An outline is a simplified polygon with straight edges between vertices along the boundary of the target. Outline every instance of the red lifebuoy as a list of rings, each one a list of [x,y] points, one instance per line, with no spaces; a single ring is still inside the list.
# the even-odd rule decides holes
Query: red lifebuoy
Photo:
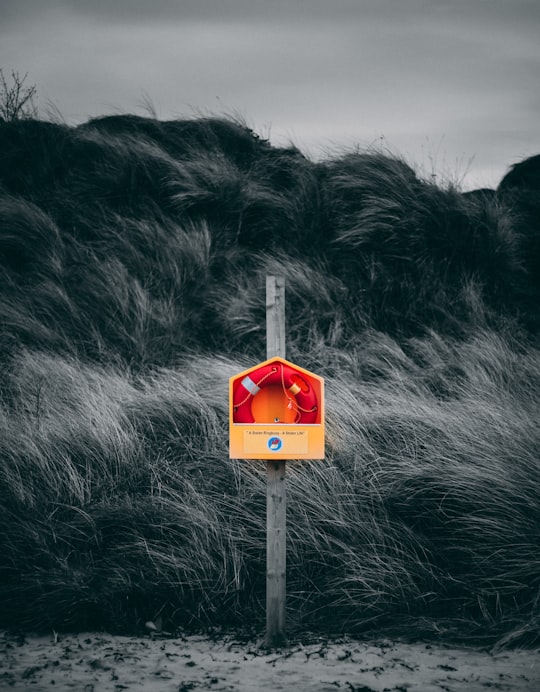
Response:
[[[253,399],[263,387],[271,385],[281,385],[284,393],[289,400],[289,405],[296,413],[295,424],[311,424],[316,422],[318,407],[317,396],[312,386],[302,374],[281,362],[275,362],[264,366],[251,373],[240,381],[236,383],[233,394],[233,420],[237,423],[255,423],[251,408]]]

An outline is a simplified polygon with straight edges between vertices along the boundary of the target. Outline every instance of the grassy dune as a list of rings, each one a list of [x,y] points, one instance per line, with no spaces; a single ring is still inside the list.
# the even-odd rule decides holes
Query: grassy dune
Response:
[[[505,643],[536,642],[540,620],[539,311],[540,221],[535,158],[514,167],[496,190],[472,194],[421,179],[405,161],[381,152],[352,153],[314,164],[295,149],[276,149],[238,123],[216,119],[164,122],[132,116],[113,116],[72,127],[33,120],[0,124],[0,577],[0,626],[46,629],[102,627],[125,632],[139,631],[147,620],[163,619],[164,628],[264,626],[265,552],[265,464],[228,459],[227,378],[265,357],[264,284],[267,273],[284,274],[287,282],[288,358],[325,376],[327,389],[327,456],[324,462],[290,463],[288,473],[288,618],[290,631],[381,632]]]

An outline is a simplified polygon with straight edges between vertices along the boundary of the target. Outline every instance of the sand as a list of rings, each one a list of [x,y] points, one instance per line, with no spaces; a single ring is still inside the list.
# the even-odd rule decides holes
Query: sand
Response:
[[[92,692],[113,691],[186,692],[190,690],[232,690],[251,692],[275,690],[305,692],[437,691],[515,690],[533,692],[540,690],[540,650],[520,650],[504,651],[496,654],[471,648],[455,648],[424,643],[412,645],[388,640],[363,642],[345,638],[332,642],[321,640],[303,644],[295,643],[284,649],[268,652],[254,644],[243,643],[230,637],[214,639],[202,636],[190,636],[178,638],[150,637],[126,637],[92,633],[69,635],[33,636],[0,632],[0,690],[43,690]]]

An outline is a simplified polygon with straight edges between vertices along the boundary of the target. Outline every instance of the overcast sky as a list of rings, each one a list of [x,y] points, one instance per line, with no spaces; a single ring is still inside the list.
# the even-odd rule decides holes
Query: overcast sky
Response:
[[[71,125],[97,115],[126,112],[148,115],[142,103],[149,98],[160,119],[227,114],[241,117],[251,128],[277,145],[294,144],[313,158],[381,145],[402,156],[424,174],[435,174],[462,182],[464,188],[495,187],[510,165],[540,151],[540,0],[0,0],[0,65],[6,75],[13,69],[28,74],[28,82],[38,87],[38,105],[44,114],[50,101]]]

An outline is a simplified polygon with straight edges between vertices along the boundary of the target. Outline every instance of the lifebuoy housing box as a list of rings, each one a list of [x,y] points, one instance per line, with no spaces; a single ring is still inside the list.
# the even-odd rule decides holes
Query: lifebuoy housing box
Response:
[[[230,427],[229,444],[229,458],[262,459],[324,459],[324,379],[282,358],[276,356],[240,373],[229,380],[229,423]]]

